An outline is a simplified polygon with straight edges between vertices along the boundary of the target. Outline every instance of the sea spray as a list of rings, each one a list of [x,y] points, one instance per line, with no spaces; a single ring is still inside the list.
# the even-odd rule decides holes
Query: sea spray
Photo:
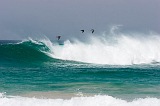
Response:
[[[160,38],[158,35],[142,36],[142,35],[138,37],[138,35],[134,36],[125,34],[120,34],[116,36],[112,36],[110,39],[106,39],[109,37],[103,36],[90,36],[90,37],[87,43],[76,40],[75,41],[71,43],[69,40],[65,41],[63,46],[59,45],[55,45],[50,43],[49,44],[45,43],[50,48],[51,52],[50,56],[54,58],[56,58],[64,60],[70,60],[83,62],[88,63],[102,64],[115,65],[123,65],[142,64],[150,64],[154,62],[160,62]],[[47,41],[42,41],[45,42]]]

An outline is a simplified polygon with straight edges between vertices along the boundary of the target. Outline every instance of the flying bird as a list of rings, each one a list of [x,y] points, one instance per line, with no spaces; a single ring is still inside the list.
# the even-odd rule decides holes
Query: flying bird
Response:
[[[91,29],[91,32],[94,33],[94,29]]]
[[[84,30],[79,30],[83,32],[81,33],[84,33]]]
[[[56,36],[57,39],[60,40],[61,36]]]

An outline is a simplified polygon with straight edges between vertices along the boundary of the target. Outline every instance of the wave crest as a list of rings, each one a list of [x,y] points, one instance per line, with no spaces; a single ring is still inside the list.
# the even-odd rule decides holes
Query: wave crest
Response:
[[[51,57],[46,55],[46,52],[49,52],[50,50],[44,43],[40,41],[33,40],[29,39],[31,40],[26,40],[19,43],[15,43],[1,44],[0,47],[0,56],[1,60],[6,61],[6,60],[13,61],[41,61],[46,60]]]

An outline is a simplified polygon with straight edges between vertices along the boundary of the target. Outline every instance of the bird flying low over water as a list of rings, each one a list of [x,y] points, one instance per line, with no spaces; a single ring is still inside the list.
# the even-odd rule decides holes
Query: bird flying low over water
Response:
[[[57,39],[60,40],[61,36],[56,36]]]
[[[84,30],[79,30],[83,33],[84,33]]]
[[[91,29],[91,32],[94,33],[94,29]]]

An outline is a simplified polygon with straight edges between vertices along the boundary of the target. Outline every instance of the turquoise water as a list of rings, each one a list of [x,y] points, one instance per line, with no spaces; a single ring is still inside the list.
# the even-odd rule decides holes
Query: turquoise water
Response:
[[[0,90],[1,93],[6,92],[7,95],[20,95],[31,92],[46,92],[51,91],[56,92],[75,93],[79,93],[79,92],[87,94],[100,95],[98,94],[104,95],[108,95],[116,97],[126,98],[147,97],[160,97],[160,67],[158,63],[147,65],[148,64],[134,65],[105,65],[86,63],[79,62],[66,60],[55,59],[50,57],[41,51],[49,52],[49,48],[41,42],[41,44],[37,44],[30,41],[25,41],[21,43],[12,43],[13,41],[9,43],[1,44],[0,49],[1,53],[0,54],[0,83],[1,81]]]
[[[0,106],[64,106],[134,106],[160,106],[160,44],[160,37],[156,36],[149,36],[144,38],[127,36],[120,36],[117,38],[92,37],[85,41],[72,41],[67,40],[63,42],[50,41],[48,38],[37,40],[29,39],[21,41],[0,41]]]

